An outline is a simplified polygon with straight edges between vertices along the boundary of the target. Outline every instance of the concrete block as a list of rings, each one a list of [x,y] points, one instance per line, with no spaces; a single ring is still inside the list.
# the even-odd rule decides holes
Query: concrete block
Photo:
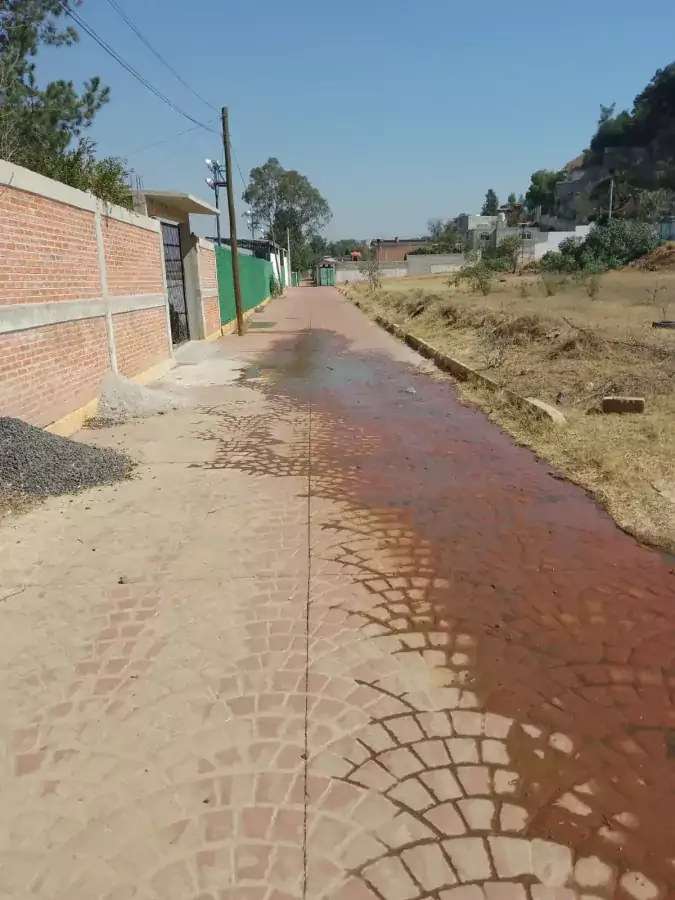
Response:
[[[602,403],[602,413],[640,413],[644,412],[645,406],[645,398],[614,396],[608,396],[603,398]]]
[[[531,407],[535,407],[537,412],[541,413],[555,424],[561,426],[566,425],[566,420],[564,416],[559,410],[547,403],[536,398],[529,397],[525,400]]]

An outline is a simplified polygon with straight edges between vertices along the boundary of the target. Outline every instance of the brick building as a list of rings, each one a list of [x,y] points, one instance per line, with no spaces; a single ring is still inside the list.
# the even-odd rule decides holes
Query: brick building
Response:
[[[407,255],[420,247],[431,244],[431,240],[429,237],[415,238],[400,238],[396,237],[392,239],[383,239],[379,238],[372,240],[370,245],[376,259],[381,262],[398,261],[404,261]]]

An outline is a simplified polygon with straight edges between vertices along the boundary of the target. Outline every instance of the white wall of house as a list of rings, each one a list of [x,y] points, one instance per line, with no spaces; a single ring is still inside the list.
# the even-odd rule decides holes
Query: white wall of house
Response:
[[[534,244],[534,259],[541,259],[545,253],[558,250],[562,242],[568,238],[584,239],[588,234],[593,226],[591,225],[577,226],[574,231],[570,231],[562,232],[558,231],[545,233],[545,240],[537,240]],[[544,237],[543,233],[538,237]]]
[[[270,261],[272,265],[274,277],[281,283],[281,265],[282,267],[281,253],[278,251],[270,249]]]
[[[291,273],[291,269],[289,263],[288,251],[283,249],[283,264],[285,268],[285,286],[290,287],[292,282]]]

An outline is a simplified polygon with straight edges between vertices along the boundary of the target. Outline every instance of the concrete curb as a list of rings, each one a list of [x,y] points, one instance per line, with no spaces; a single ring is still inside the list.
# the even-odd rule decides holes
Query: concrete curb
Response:
[[[524,398],[515,392],[501,386],[494,380],[433,347],[425,341],[406,331],[398,325],[379,315],[375,315],[375,322],[424,357],[433,361],[437,367],[460,380],[470,382],[497,392],[503,393],[514,406],[531,411],[537,418],[549,421],[559,426],[567,425],[563,414],[554,407],[536,398]]]

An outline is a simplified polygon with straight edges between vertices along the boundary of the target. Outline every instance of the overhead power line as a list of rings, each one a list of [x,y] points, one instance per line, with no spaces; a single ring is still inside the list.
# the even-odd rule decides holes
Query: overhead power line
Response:
[[[247,184],[245,180],[235,152],[233,146],[231,145],[232,152],[234,157],[238,172],[245,190],[247,189]]]
[[[128,26],[161,63],[175,76],[178,81],[198,99],[207,106],[216,112],[220,112],[211,103],[204,98],[187,83],[184,79],[158,51],[153,46],[138,28],[115,0],[107,0],[113,9],[119,14]]]
[[[129,155],[133,155],[141,153],[179,138],[187,134],[197,130],[202,126],[198,125],[194,125],[189,128],[163,138],[141,146],[128,151]],[[217,120],[213,119],[211,120],[207,120],[207,126],[212,124]],[[208,129],[216,133],[215,129]]]
[[[196,126],[200,127],[213,132],[211,128],[196,119],[172,102],[169,98],[156,88],[135,69],[128,63],[79,16],[74,10],[64,3],[64,10],[82,30],[92,38],[95,42],[130,74],[152,93],[171,108]]]

